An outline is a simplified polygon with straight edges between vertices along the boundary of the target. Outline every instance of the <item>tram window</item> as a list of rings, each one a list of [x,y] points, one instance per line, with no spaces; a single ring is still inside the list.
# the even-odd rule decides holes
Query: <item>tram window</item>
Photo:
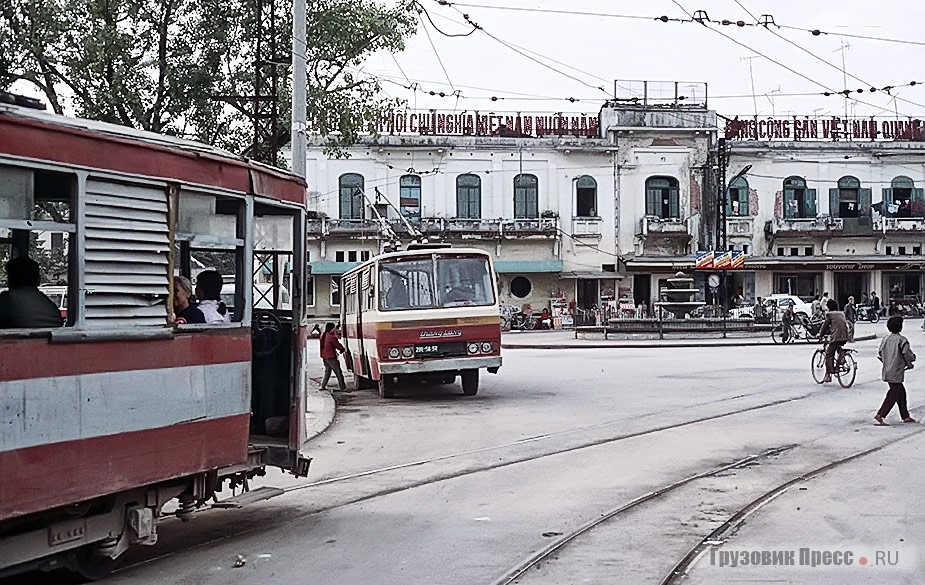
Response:
[[[483,305],[490,305],[494,303],[494,294],[492,284],[492,278],[487,259],[479,257],[437,257],[437,288],[440,292],[440,306]]]
[[[0,291],[8,286],[5,264],[13,257],[27,256],[39,264],[40,276],[39,288],[58,308],[63,323],[72,324],[76,318],[76,310],[70,306],[76,300],[68,292],[73,253],[70,244],[70,234],[76,230],[71,218],[71,210],[76,190],[76,178],[73,174],[5,165],[0,165]]]

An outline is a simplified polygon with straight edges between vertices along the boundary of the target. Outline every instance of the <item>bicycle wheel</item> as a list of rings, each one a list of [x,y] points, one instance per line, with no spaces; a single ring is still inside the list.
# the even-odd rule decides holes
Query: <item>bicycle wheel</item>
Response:
[[[836,376],[841,387],[846,388],[850,387],[855,381],[857,370],[857,364],[851,352],[845,352],[839,360],[839,362],[836,373]]]
[[[783,343],[782,335],[783,331],[782,325],[778,325],[771,329],[771,336],[774,343],[777,344]]]
[[[814,381],[818,384],[822,384],[826,373],[825,358],[825,353],[822,349],[818,349],[813,353],[811,367],[812,374]]]

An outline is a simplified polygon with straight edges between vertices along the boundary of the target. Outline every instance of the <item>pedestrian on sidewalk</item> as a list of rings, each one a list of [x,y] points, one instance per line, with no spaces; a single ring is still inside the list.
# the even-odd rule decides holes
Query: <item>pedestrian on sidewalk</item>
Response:
[[[335,324],[331,322],[326,324],[325,329],[320,338],[320,355],[325,366],[325,370],[320,389],[324,391],[332,372],[336,375],[340,391],[346,391],[346,385],[337,355],[338,352],[345,353],[346,349],[339,341],[335,332]]]
[[[913,424],[917,421],[910,416],[907,407],[907,398],[904,383],[904,376],[905,370],[913,368],[916,357],[910,346],[908,339],[901,335],[903,320],[903,316],[891,316],[887,322],[887,327],[890,333],[881,343],[878,353],[878,358],[882,363],[882,380],[888,383],[888,390],[885,398],[880,408],[874,417],[875,423],[880,426],[886,426],[884,419],[896,404],[903,422]]]

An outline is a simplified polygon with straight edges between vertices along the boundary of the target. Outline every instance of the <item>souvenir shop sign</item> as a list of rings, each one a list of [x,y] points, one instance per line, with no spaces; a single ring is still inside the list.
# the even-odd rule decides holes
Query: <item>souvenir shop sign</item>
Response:
[[[745,268],[746,253],[738,251],[699,251],[696,253],[695,270],[736,270]]]
[[[835,117],[824,119],[817,119],[808,117],[741,119],[737,116],[733,119],[726,119],[725,136],[727,140],[799,141],[803,140],[818,141],[864,140],[869,141],[925,141],[925,121],[919,119],[891,120]]]

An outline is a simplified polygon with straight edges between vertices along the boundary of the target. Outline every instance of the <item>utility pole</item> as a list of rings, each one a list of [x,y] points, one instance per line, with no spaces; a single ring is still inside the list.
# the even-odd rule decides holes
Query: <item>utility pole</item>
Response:
[[[715,243],[715,251],[720,252],[725,252],[727,248],[727,220],[726,212],[727,198],[726,169],[728,162],[728,154],[725,138],[719,138],[717,150],[717,168],[716,172],[717,184],[716,232]],[[726,270],[721,270],[720,274],[721,282],[719,290],[721,303],[725,313],[725,309],[728,296],[726,289]]]
[[[292,90],[291,136],[292,168],[293,172],[302,178],[306,178],[307,138],[306,134],[307,100],[307,76],[306,53],[307,48],[306,27],[306,0],[293,0],[293,20],[292,63],[293,67]]]

